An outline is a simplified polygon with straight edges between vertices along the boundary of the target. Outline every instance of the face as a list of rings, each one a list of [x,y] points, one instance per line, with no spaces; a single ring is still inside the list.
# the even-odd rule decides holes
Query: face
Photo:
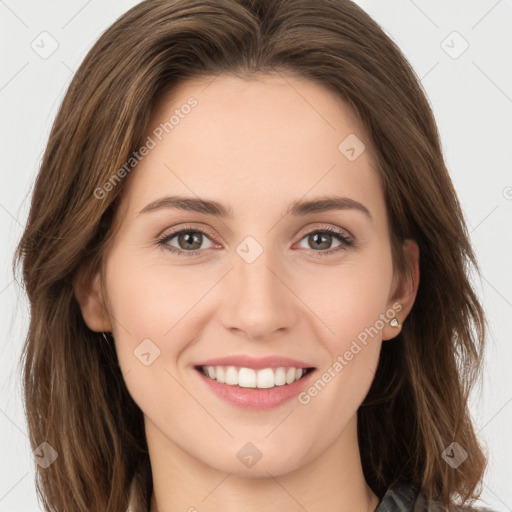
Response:
[[[248,80],[222,75],[213,79],[184,83],[157,105],[144,138],[148,151],[128,177],[115,220],[117,231],[104,264],[102,298],[118,355],[127,388],[145,416],[148,442],[176,449],[196,461],[226,472],[259,476],[282,474],[304,465],[343,438],[373,380],[383,339],[391,338],[400,331],[388,324],[393,315],[402,321],[408,300],[395,298],[398,282],[393,272],[385,200],[364,130],[354,115],[331,92],[314,83],[296,78],[267,75]],[[210,373],[235,385],[218,382],[196,367],[210,361]],[[291,368],[315,368],[298,381],[291,383],[300,373]],[[244,457],[260,453],[261,460],[251,468]],[[177,203],[171,199],[176,196],[190,200]],[[328,197],[339,202],[318,203]],[[200,200],[215,203],[201,206]]]

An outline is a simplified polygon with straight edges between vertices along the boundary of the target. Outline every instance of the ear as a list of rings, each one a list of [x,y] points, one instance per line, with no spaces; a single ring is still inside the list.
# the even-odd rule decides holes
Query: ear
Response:
[[[405,278],[394,275],[393,284],[393,292],[388,303],[388,310],[395,311],[395,317],[399,323],[398,327],[391,326],[389,322],[392,318],[389,319],[382,331],[383,336],[383,340],[391,339],[400,333],[402,325],[413,306],[416,297],[420,279],[419,266],[420,251],[417,242],[411,239],[406,239],[402,247],[409,271]]]
[[[92,331],[101,332],[111,332],[112,328],[101,289],[101,281],[99,272],[91,276],[86,276],[82,268],[77,274],[73,282],[74,293],[81,310],[83,318],[86,324]]]

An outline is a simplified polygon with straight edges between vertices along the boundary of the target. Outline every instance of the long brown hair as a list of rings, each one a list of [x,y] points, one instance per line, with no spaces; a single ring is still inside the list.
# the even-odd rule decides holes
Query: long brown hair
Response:
[[[58,459],[46,469],[37,466],[37,489],[47,511],[125,511],[131,498],[134,512],[146,512],[149,508],[152,480],[142,414],[125,387],[113,343],[87,328],[74,295],[73,284],[80,268],[91,275],[100,268],[118,199],[129,176],[118,181],[98,198],[97,187],[103,187],[141,146],[150,115],[161,96],[186,79],[226,73],[247,77],[254,73],[290,73],[322,84],[355,110],[366,129],[384,187],[395,270],[405,276],[408,270],[400,245],[406,237],[416,240],[420,248],[420,282],[415,303],[398,337],[384,343],[374,382],[358,413],[358,432],[365,479],[379,498],[397,478],[405,478],[445,506],[476,499],[486,463],[469,414],[468,397],[481,369],[485,329],[484,313],[470,282],[469,271],[479,268],[470,244],[463,214],[444,161],[434,117],[418,78],[397,46],[361,8],[347,0],[145,0],[123,15],[96,41],[73,78],[54,123],[34,189],[29,218],[14,260],[15,269],[22,261],[22,276],[31,305],[30,326],[22,354],[25,404],[32,448],[46,441],[58,452]],[[448,465],[441,454],[454,441],[468,453],[468,459],[456,469]]]

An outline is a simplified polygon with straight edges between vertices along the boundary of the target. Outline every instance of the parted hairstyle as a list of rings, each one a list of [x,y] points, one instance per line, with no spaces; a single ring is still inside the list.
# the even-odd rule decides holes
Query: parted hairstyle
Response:
[[[133,512],[148,512],[152,490],[152,478],[142,413],[127,391],[119,366],[114,344],[86,327],[73,288],[79,271],[91,276],[101,268],[106,246],[112,236],[112,218],[129,175],[116,181],[99,199],[97,189],[105,186],[141,145],[152,112],[161,97],[186,80],[228,73],[244,78],[263,73],[289,74],[320,83],[356,112],[367,132],[367,143],[375,156],[387,206],[394,270],[404,277],[411,274],[401,247],[407,237],[416,240],[420,249],[420,281],[415,303],[398,336],[383,343],[374,382],[358,412],[358,432],[364,475],[373,492],[381,498],[392,482],[403,477],[421,489],[424,495],[447,508],[457,503],[471,504],[479,496],[487,458],[474,431],[467,400],[481,371],[486,324],[483,310],[471,282],[471,271],[479,271],[462,211],[444,161],[435,119],[419,79],[398,47],[369,15],[350,0],[145,0],[123,15],[100,36],[74,75],[56,116],[34,187],[28,220],[13,260],[14,271],[22,267],[22,282],[30,302],[30,324],[20,360],[23,371],[24,404],[33,450],[46,441],[59,455],[47,469],[36,465],[36,488],[47,512],[126,511],[130,502]],[[467,459],[457,468],[452,468],[441,454],[454,441],[467,452]]]

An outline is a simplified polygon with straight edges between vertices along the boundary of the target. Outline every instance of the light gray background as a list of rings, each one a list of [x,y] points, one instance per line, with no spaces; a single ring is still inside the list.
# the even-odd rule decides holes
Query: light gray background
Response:
[[[481,502],[500,511],[512,510],[512,446],[510,439],[512,428],[512,346],[510,333],[512,312],[512,275],[508,266],[512,260],[512,58],[512,0],[451,1],[401,0],[357,0],[358,4],[376,19],[407,56],[421,80],[436,115],[448,166],[466,216],[483,275],[475,284],[488,315],[490,327],[484,378],[473,394],[472,411],[478,432],[490,456]],[[100,34],[121,14],[137,3],[133,0],[70,0],[66,2],[26,0],[0,0],[0,103],[1,113],[0,134],[1,176],[0,199],[0,320],[2,337],[0,346],[0,512],[36,511],[42,509],[37,501],[34,482],[34,466],[25,423],[17,363],[28,321],[27,301],[11,274],[12,253],[27,215],[31,189],[57,109],[74,72]],[[40,52],[52,50],[53,38],[59,46],[49,58],[43,58],[31,48],[38,45]],[[460,56],[465,44],[470,46]]]

